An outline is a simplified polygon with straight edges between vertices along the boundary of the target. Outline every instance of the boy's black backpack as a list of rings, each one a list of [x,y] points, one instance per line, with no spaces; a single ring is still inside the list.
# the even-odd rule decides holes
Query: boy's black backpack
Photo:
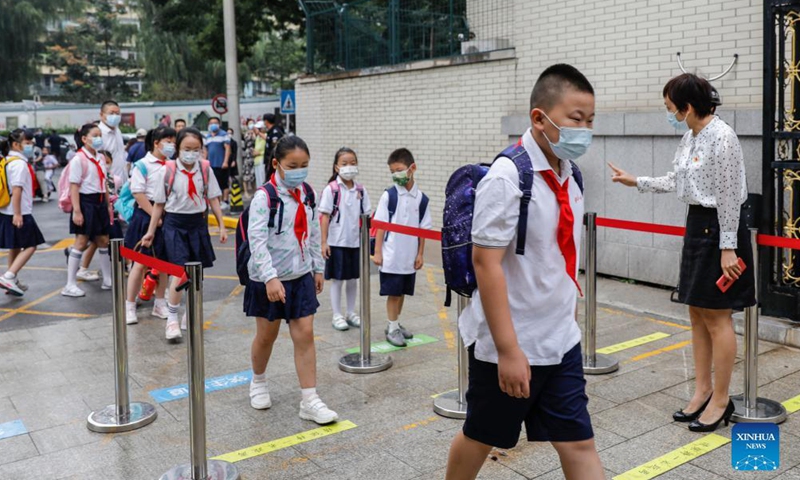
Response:
[[[251,255],[248,237],[249,215],[249,205],[242,213],[238,220],[235,237],[235,246],[236,268],[237,273],[241,285],[247,285],[249,281],[249,276],[248,265]],[[270,211],[269,215],[268,228],[275,228],[275,219],[278,218],[278,234],[282,234],[283,210],[283,203],[278,194],[276,187],[270,181],[257,189],[264,191],[267,196],[268,206]],[[302,184],[305,195],[304,204],[312,209],[312,211],[316,208],[314,191],[310,185],[304,182]]]
[[[472,262],[472,241],[471,234],[473,219],[476,187],[489,171],[490,164],[474,164],[461,167],[452,174],[446,186],[442,234],[442,255],[445,280],[447,288],[445,306],[450,306],[452,291],[464,297],[471,297],[477,286],[477,282]],[[495,157],[495,161],[501,157],[509,157],[516,167],[519,175],[519,187],[523,194],[520,200],[520,214],[517,229],[516,255],[524,255],[527,230],[528,208],[532,195],[534,172],[530,157],[521,142],[507,148]],[[583,181],[581,172],[577,165],[572,161],[572,176],[583,193]]]
[[[398,193],[396,188],[393,186],[386,189],[388,196],[387,210],[388,212],[388,223],[392,223],[392,220],[396,212],[398,203]],[[427,211],[429,200],[426,194],[419,192],[422,196],[419,207],[419,223],[421,224]],[[374,226],[370,228],[370,255],[374,255],[375,251],[375,239],[378,229]],[[386,231],[384,235],[384,242],[388,239],[390,231]]]

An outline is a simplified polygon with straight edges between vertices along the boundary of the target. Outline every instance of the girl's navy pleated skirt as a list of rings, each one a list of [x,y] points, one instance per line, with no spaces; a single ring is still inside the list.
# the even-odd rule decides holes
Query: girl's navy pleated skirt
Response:
[[[744,222],[744,215],[740,215],[740,223],[737,234],[737,256],[743,260],[747,268],[736,282],[723,294],[715,284],[722,275],[720,241],[720,228],[716,209],[691,204],[687,218],[680,272],[679,301],[690,306],[711,309],[727,309],[742,310],[756,304],[753,258],[750,234]]]
[[[136,245],[146,234],[148,230],[151,218],[147,213],[136,205],[132,216],[129,222],[127,231],[124,238],[124,245],[130,249],[134,249]],[[154,241],[152,247],[142,247],[140,251],[146,255],[154,256],[160,259],[167,259],[166,255],[162,229],[162,227],[157,227]]]
[[[325,269],[325,280],[345,280],[358,279],[360,270],[360,255],[359,257],[360,248],[351,248],[330,246],[330,257],[326,260]]]
[[[189,214],[167,213],[164,218],[162,230],[167,262],[182,266],[189,262],[201,262],[204,268],[211,268],[216,259],[208,230],[207,220],[204,213]]]
[[[32,215],[23,215],[23,224],[21,228],[14,226],[12,222],[14,216],[10,215],[0,214],[0,248],[15,249],[23,249],[36,246],[45,242],[45,240],[39,228]]]
[[[107,205],[104,194],[80,194],[80,204],[84,222],[82,226],[76,225],[73,221],[73,217],[74,211],[70,216],[70,234],[86,235],[91,240],[99,236],[109,236],[111,224]]]
[[[320,304],[317,299],[315,283],[312,273],[307,274],[294,280],[282,281],[285,290],[286,304],[280,301],[274,302],[269,301],[266,290],[266,285],[262,282],[249,281],[245,288],[244,301],[244,312],[249,317],[258,317],[265,318],[271,321],[285,319],[287,323],[291,320],[303,318],[315,314]]]

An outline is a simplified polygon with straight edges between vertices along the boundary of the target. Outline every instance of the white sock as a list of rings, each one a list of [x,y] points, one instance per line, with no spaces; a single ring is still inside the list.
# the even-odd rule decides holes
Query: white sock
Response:
[[[346,280],[346,289],[347,309],[347,313],[351,314],[355,312],[355,307],[357,291],[358,281],[357,279]]]
[[[100,268],[102,273],[103,279],[103,283],[107,285],[111,284],[111,268],[109,252],[108,248],[102,248],[98,249]]]
[[[303,401],[307,401],[314,397],[315,396],[317,396],[317,392],[315,387],[311,387],[313,388],[305,388],[301,389],[302,399]]]
[[[5,279],[12,280],[12,281],[16,279],[16,274],[13,273],[9,271],[8,271],[3,275]]]
[[[181,304],[175,305],[173,305],[168,303],[167,305],[168,309],[168,317],[167,321],[170,322],[178,322],[178,312],[180,305]]]
[[[388,323],[388,328],[390,333],[394,331],[399,330],[400,325],[399,324],[399,320],[397,321],[393,321],[389,320]]]
[[[253,373],[252,381],[256,383],[262,383],[266,382],[267,378],[266,379],[266,374],[265,372],[261,374],[257,374]]]
[[[131,302],[126,300],[125,305],[126,303],[126,310],[130,309],[131,310],[135,310],[136,308],[136,303],[135,301]]]
[[[334,315],[341,315],[341,302],[342,286],[344,282],[340,280],[333,279],[331,282],[331,302],[332,308]]]
[[[68,261],[68,268],[67,275],[68,273],[67,285],[77,286],[77,274],[80,267],[81,262],[82,258],[82,252],[78,251],[74,249],[70,249],[70,253]]]

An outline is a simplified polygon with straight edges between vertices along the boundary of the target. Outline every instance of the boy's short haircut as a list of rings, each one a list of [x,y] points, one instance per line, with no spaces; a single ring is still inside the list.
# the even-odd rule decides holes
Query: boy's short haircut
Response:
[[[585,76],[573,66],[566,64],[557,64],[549,67],[540,75],[532,91],[530,99],[530,111],[536,108],[548,110],[555,106],[561,99],[565,91],[570,88],[579,92],[588,93],[594,95],[594,90],[591,84]]]
[[[412,154],[408,149],[404,148],[399,148],[392,152],[389,157],[387,163],[389,165],[396,163],[401,163],[408,167],[415,164],[415,160]]]
[[[214,117],[210,117],[208,120],[209,123],[214,120],[215,120],[220,123],[221,123],[221,119],[219,117],[213,116]]]
[[[101,108],[101,112],[105,112],[107,107],[115,106],[119,108],[119,105],[116,101],[112,100],[107,100],[102,103]]]
[[[174,121],[174,124],[177,126],[178,123],[183,123],[185,127],[187,124],[187,123],[185,119],[179,118]]]

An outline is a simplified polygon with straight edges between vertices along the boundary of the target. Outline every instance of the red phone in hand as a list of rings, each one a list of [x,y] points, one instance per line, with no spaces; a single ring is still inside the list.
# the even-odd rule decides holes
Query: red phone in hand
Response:
[[[722,293],[725,293],[736,280],[728,279],[724,274],[717,280],[716,284]],[[746,270],[746,266],[742,259],[738,257],[738,262],[740,269],[740,274]]]

